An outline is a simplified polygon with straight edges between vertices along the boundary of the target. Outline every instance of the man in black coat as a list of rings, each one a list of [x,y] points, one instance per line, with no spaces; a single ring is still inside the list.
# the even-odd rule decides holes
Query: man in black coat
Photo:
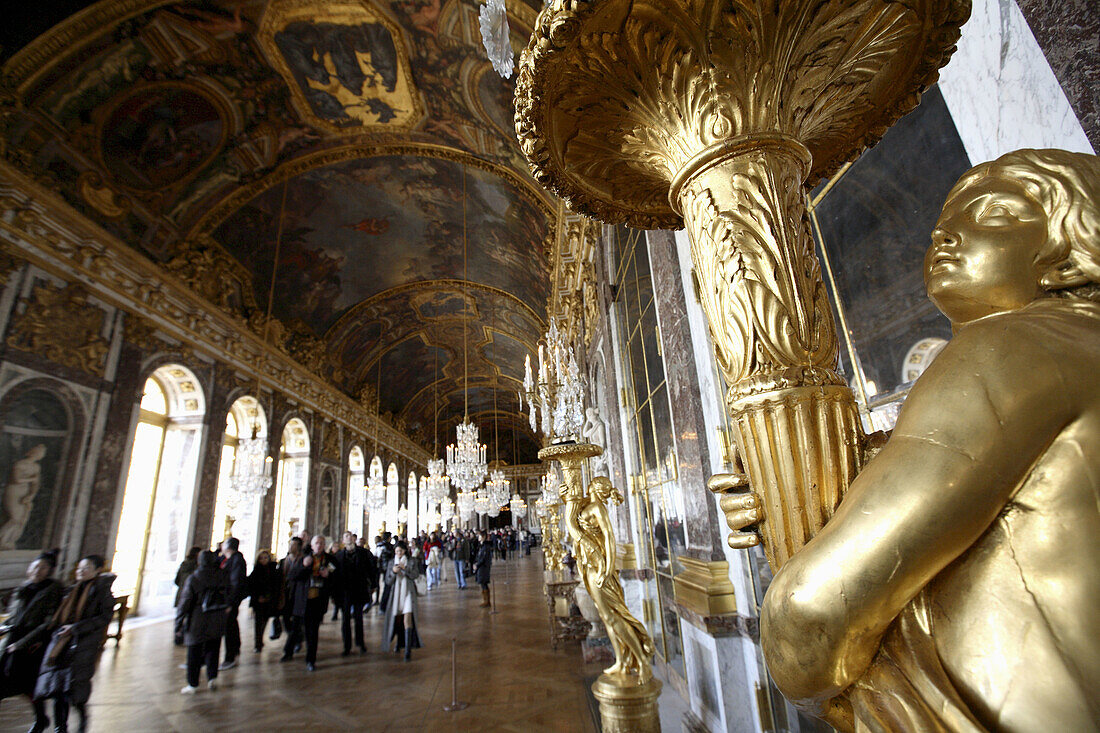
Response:
[[[476,582],[481,586],[482,600],[481,607],[487,607],[491,606],[489,587],[492,561],[493,557],[493,546],[484,531],[479,531],[479,543],[476,557],[474,563],[475,576]]]
[[[229,607],[227,611],[227,622],[225,634],[225,658],[219,669],[226,670],[237,666],[241,643],[238,621],[239,604],[247,597],[247,571],[246,562],[239,550],[239,539],[230,536],[223,543],[221,568],[225,574],[229,587]]]
[[[336,553],[336,564],[338,571],[339,600],[342,616],[343,656],[350,655],[352,643],[352,625],[354,621],[354,640],[362,655],[366,653],[363,629],[363,613],[369,606],[377,576],[377,568],[373,554],[357,544],[355,534],[347,530],[343,536],[344,547]]]
[[[384,570],[395,557],[394,545],[392,541],[392,536],[389,532],[385,532],[382,536],[383,542],[378,559],[378,565],[380,570]],[[379,600],[379,613],[384,615],[392,585],[388,583],[384,583]]]

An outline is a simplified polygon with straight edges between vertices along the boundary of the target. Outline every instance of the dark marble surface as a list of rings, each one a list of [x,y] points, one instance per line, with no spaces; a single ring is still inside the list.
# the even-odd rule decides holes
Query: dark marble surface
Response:
[[[1017,0],[1022,12],[1062,87],[1094,150],[1100,150],[1100,7],[1095,0],[1063,0],[1057,3],[1046,0]]]
[[[677,473],[686,513],[687,537],[689,554],[705,560],[723,559],[716,507],[706,484],[710,462],[706,440],[706,429],[701,407],[701,397],[674,234],[670,231],[650,231],[647,236],[655,300],[660,320],[660,332],[671,416],[677,455]]]
[[[950,338],[949,322],[928,301],[923,281],[923,257],[947,192],[970,164],[941,94],[935,86],[925,94],[919,107],[888,131],[881,142],[858,159],[815,208],[824,245],[836,279],[839,298],[846,311],[851,338],[869,380],[874,380],[881,393],[900,384],[902,363],[908,350],[920,339],[931,336]],[[842,361],[847,366],[848,358],[842,345]],[[844,376],[851,378],[850,367]]]

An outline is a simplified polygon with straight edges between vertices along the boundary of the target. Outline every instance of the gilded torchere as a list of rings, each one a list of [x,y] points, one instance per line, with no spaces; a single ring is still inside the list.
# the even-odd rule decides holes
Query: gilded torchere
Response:
[[[657,701],[662,684],[653,678],[650,660],[654,652],[653,642],[644,627],[628,610],[623,590],[616,573],[616,545],[607,506],[608,501],[621,502],[623,498],[606,477],[592,478],[586,494],[582,474],[584,460],[603,454],[602,447],[587,443],[561,443],[542,449],[538,455],[543,461],[558,460],[562,469],[561,496],[565,503],[565,522],[583,582],[605,626],[616,657],[615,663],[604,671],[591,688],[600,705],[602,726],[605,731],[617,733],[655,733],[660,730]]]
[[[822,527],[866,456],[853,395],[836,371],[837,339],[808,224],[805,187],[859,154],[916,103],[951,53],[970,6],[965,0],[758,0],[553,0],[542,12],[521,62],[516,94],[516,132],[536,178],[563,197],[574,211],[642,228],[687,227],[700,296],[723,372],[741,460],[762,505],[761,535],[768,557],[777,568]],[[728,507],[738,518],[759,509],[737,504]]]

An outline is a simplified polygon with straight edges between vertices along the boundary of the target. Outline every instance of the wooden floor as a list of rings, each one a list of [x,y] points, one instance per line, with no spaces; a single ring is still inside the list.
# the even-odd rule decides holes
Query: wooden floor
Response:
[[[418,622],[425,648],[414,651],[412,663],[380,649],[383,620],[373,609],[366,627],[369,655],[342,658],[339,624],[326,619],[322,627],[317,672],[307,674],[302,654],[292,663],[280,664],[281,643],[270,641],[260,654],[252,653],[251,622],[243,606],[240,621],[244,643],[240,667],[219,673],[220,689],[185,697],[178,692],[184,684],[183,649],[172,646],[170,623],[157,623],[130,630],[117,650],[110,641],[94,680],[90,706],[92,731],[274,731],[295,730],[388,731],[392,730],[595,731],[582,680],[600,669],[583,665],[577,645],[553,653],[549,645],[540,556],[534,554],[493,564],[498,614],[478,607],[480,596],[476,585],[459,592],[451,574],[442,588],[421,599]],[[0,731],[25,731],[34,718],[25,699],[11,698],[0,704]],[[471,703],[466,710],[449,714],[441,708],[450,701],[450,638],[457,637],[458,699]]]

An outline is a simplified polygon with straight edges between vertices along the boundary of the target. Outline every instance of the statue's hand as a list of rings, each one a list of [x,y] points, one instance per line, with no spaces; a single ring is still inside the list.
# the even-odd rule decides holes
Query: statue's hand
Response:
[[[763,517],[758,495],[750,490],[747,475],[739,473],[714,474],[708,481],[708,487],[711,491],[720,495],[720,505],[725,515],[727,524],[732,531],[727,538],[728,545],[735,549],[745,549],[758,545],[760,541],[759,535],[753,530],[743,531],[761,522]]]

